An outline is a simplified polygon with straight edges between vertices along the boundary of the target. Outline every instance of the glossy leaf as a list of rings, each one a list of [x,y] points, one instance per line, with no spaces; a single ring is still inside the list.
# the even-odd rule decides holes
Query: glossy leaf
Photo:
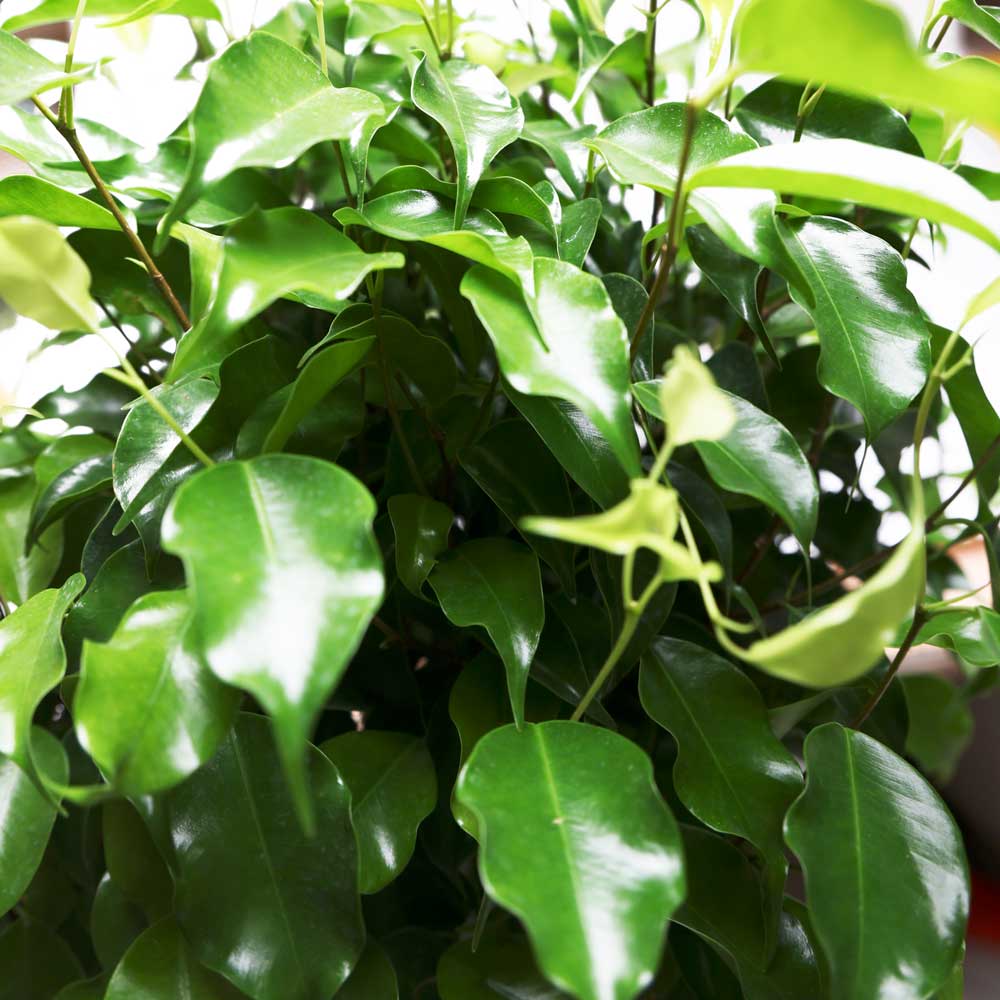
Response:
[[[228,730],[237,706],[237,692],[221,684],[202,664],[189,626],[190,604],[184,592],[149,593],[133,604],[107,644],[84,643],[80,681],[72,704],[78,738],[113,786],[127,795],[146,795],[176,785],[210,758]]]
[[[414,72],[412,90],[413,104],[440,124],[450,140],[456,164],[457,186],[454,220],[454,229],[461,229],[474,190],[485,169],[499,152],[520,136],[525,118],[516,100],[488,68],[455,58],[435,66],[425,55]]]
[[[779,232],[808,284],[814,303],[805,302],[793,289],[793,294],[814,319],[821,346],[818,380],[832,393],[851,402],[863,415],[870,439],[875,436],[904,411],[923,387],[930,369],[929,332],[916,301],[906,286],[906,272],[901,257],[884,242],[841,220],[821,216],[779,224]]]
[[[538,561],[529,550],[505,539],[493,538],[466,542],[440,561],[428,578],[446,616],[459,627],[480,626],[485,628],[505,664],[510,700],[515,721],[519,726],[523,723],[525,692],[529,669],[540,639],[545,615]]]
[[[557,985],[583,1000],[627,1000],[652,981],[659,959],[666,922],[685,894],[679,835],[673,819],[654,786],[650,762],[634,744],[609,731],[569,722],[551,722],[518,729],[508,726],[488,734],[477,745],[460,776],[457,793],[460,802],[476,814],[481,835],[479,870],[488,895],[518,916],[526,926],[543,972]]]
[[[14,175],[0,180],[0,217],[19,216],[31,216],[61,226],[116,230],[118,225],[108,209],[40,178],[24,175]]]
[[[767,188],[804,196],[850,201],[891,212],[955,226],[1000,250],[1000,211],[978,191],[946,168],[918,157],[849,139],[809,139],[798,143],[758,147],[697,168],[687,175],[686,185],[693,193],[702,188],[732,187]]]
[[[212,0],[148,0],[137,4],[135,0],[89,0],[84,14],[94,17],[121,18],[135,14],[137,8],[141,10],[155,6],[149,13],[167,13],[186,16],[220,19],[219,11]],[[72,19],[76,10],[75,0],[45,0],[29,11],[11,18],[3,25],[7,31],[18,31],[28,28]]]
[[[0,36],[0,105],[12,105],[54,88],[73,83],[92,75],[93,67],[76,68],[67,73],[62,66],[49,61],[28,44],[12,33],[16,29],[8,22]]]
[[[45,773],[36,766],[32,745],[32,720],[36,709],[45,695],[62,680],[67,665],[61,637],[62,619],[87,582],[81,574],[75,574],[61,588],[42,591],[0,622],[0,752],[20,767],[41,789],[46,786]]]
[[[56,816],[56,807],[42,795],[29,776],[13,759],[3,757],[0,761],[0,811],[4,824],[3,835],[0,839],[0,913],[7,913],[15,906],[34,876],[41,862]],[[57,784],[64,784],[68,777],[68,765],[62,745],[49,732],[35,728],[31,737],[35,764]]]
[[[315,717],[348,663],[383,595],[383,581],[378,551],[370,530],[376,507],[368,491],[348,473],[319,459],[277,455],[216,466],[187,481],[176,493],[163,524],[163,546],[183,559],[192,596],[195,634],[208,667],[221,681],[251,692],[274,719],[278,746],[302,820],[310,827],[310,798],[303,768],[308,736]],[[289,645],[288,636],[300,635],[302,643]]]
[[[49,584],[59,564],[62,554],[62,529],[57,524],[51,527],[35,542],[29,545],[31,530],[31,520],[37,493],[37,484],[33,476],[22,476],[0,483],[0,594],[21,605]]]
[[[323,743],[319,748],[335,765],[350,791],[352,820],[359,839],[359,891],[368,894],[378,892],[399,875],[412,856],[419,826],[436,805],[437,791],[433,761],[422,741],[406,734],[373,730],[342,734]]]
[[[395,535],[395,560],[397,575],[406,588],[417,597],[423,596],[423,585],[441,554],[447,550],[449,533],[454,519],[454,513],[444,504],[415,494],[399,494],[389,498],[388,509]]]
[[[560,397],[578,406],[605,437],[627,474],[638,474],[637,446],[628,403],[628,344],[624,326],[614,311],[601,281],[559,260],[535,259],[535,295],[526,301],[516,287],[498,274],[477,266],[470,270],[462,281],[462,294],[470,300],[493,341],[504,376],[518,393]]]
[[[175,222],[180,221],[208,185],[218,181],[242,166],[281,166],[323,140],[347,140],[369,117],[383,115],[383,106],[376,96],[354,88],[335,89],[310,58],[269,33],[256,31],[228,48],[212,65],[191,119],[191,148],[183,185],[160,226],[161,245]]]
[[[40,922],[19,920],[7,925],[0,937],[0,994],[4,1000],[48,1000],[64,986],[80,978],[82,971],[78,960],[63,939]]]
[[[115,970],[108,985],[104,1000],[148,1000],[168,996],[182,996],[189,1000],[234,1000],[243,995],[222,977],[204,968],[193,956],[191,948],[174,919],[169,917],[145,931],[130,947]]]
[[[178,870],[176,918],[201,962],[257,1000],[325,1000],[341,987],[361,954],[364,941],[357,891],[357,849],[350,816],[350,793],[331,762],[314,747],[307,751],[313,781],[317,819],[315,836],[307,838],[294,820],[293,805],[273,751],[271,725],[263,717],[241,714],[233,731],[210,762],[169,794],[166,805],[169,834]]]
[[[374,940],[369,937],[362,955],[350,976],[337,994],[339,1000],[399,1000],[398,984],[395,971],[384,950]]]
[[[371,271],[402,266],[403,257],[395,253],[367,254],[337,230],[301,208],[284,208],[254,213],[233,227],[222,244],[221,256],[212,281],[212,300],[205,313],[180,342],[170,371],[173,377],[218,362],[242,342],[239,338],[246,324],[274,301],[293,292],[311,292],[319,296],[329,308],[348,296]]]
[[[907,720],[906,751],[908,756],[917,761],[922,771],[943,782],[949,781],[972,737],[974,724],[965,693],[943,678],[928,673],[904,677],[902,683],[907,705]]]
[[[968,908],[968,872],[958,828],[935,792],[913,768],[869,736],[831,724],[815,729],[806,740],[805,753],[808,779],[805,791],[790,811],[786,822],[786,840],[803,865],[811,917],[830,964],[833,998],[898,995],[928,996],[948,978],[961,948]]]
[[[62,517],[76,504],[109,488],[112,482],[112,455],[106,452],[86,458],[61,472],[45,486],[35,501],[27,538],[29,545],[34,545],[43,532]]]
[[[90,273],[81,259],[68,245],[56,226],[49,222],[24,216],[0,218],[0,295],[17,312],[54,330],[92,331],[97,329],[97,308],[90,296]]]
[[[988,607],[980,606],[973,608],[956,608],[936,614],[921,626],[914,640],[915,644],[929,643],[953,651],[967,662],[977,667],[987,668],[1000,664],[1000,614]],[[897,634],[897,641],[902,641]]]

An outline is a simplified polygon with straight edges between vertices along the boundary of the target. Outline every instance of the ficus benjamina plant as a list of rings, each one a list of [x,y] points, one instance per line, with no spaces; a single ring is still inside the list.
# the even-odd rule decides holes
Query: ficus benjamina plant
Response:
[[[1000,21],[971,0],[932,0],[920,37],[877,0],[699,0],[701,45],[656,36],[665,3],[651,2],[639,28],[613,43],[604,31],[609,0],[553,1],[548,35],[519,27],[499,42],[486,17],[517,23],[518,5],[420,0],[293,0],[241,38],[211,0],[43,0],[0,31],[0,146],[25,162],[25,173],[0,180],[0,294],[11,311],[47,328],[41,357],[82,337],[105,343],[111,367],[7,415],[0,444],[0,996],[7,1000],[280,1000],[741,998],[748,1000],[946,1000],[960,997],[970,880],[961,834],[937,791],[968,739],[970,699],[994,686],[1000,650],[996,565],[1000,422],[978,378],[971,347],[1000,298],[1000,174],[962,164],[967,129],[1000,130],[1000,65],[941,51],[953,20],[1000,43]],[[78,32],[163,15],[189,19],[193,40],[191,113],[153,150],[84,115],[87,88],[115,65],[77,59]],[[941,327],[910,288],[959,230],[973,249],[975,296]],[[958,655],[962,683],[899,671],[909,649],[928,642]],[[943,478],[922,447],[950,426],[968,445],[968,474]],[[975,592],[948,553],[964,539],[979,539],[993,568],[992,587]],[[68,21],[65,59],[17,34]]]

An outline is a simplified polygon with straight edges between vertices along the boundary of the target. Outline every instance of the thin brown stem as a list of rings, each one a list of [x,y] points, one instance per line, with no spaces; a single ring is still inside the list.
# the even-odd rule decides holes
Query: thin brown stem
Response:
[[[920,630],[928,617],[922,608],[918,607],[915,611],[912,623],[903,641],[881,681],[852,724],[852,729],[860,729],[870,716],[888,689],[913,645]]]
[[[144,265],[154,284],[183,329],[188,330],[191,324],[185,311],[169,284],[136,232],[132,228],[94,166],[79,140],[75,127],[58,121],[48,108],[38,98],[32,98],[36,105],[51,122],[73,151],[106,206],[113,216],[135,252]]]

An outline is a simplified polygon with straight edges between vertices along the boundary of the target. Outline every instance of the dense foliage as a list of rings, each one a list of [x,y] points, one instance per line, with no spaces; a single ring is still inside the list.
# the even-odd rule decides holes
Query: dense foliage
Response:
[[[488,35],[471,10],[417,0],[290,0],[269,25],[220,47],[213,0],[45,0],[0,31],[0,143],[34,171],[0,181],[0,295],[12,310],[52,330],[43,353],[85,336],[105,338],[121,361],[76,391],[58,390],[7,422],[0,449],[0,998],[321,1000],[742,997],[752,1000],[958,998],[969,896],[967,860],[958,828],[930,782],[947,775],[969,734],[968,700],[992,687],[1000,652],[1000,621],[983,593],[970,605],[948,599],[971,588],[947,553],[955,539],[982,536],[994,567],[1000,426],[977,377],[967,336],[1000,295],[987,248],[961,325],[933,325],[906,281],[956,229],[1000,251],[1000,175],[961,165],[968,126],[1000,129],[1000,66],[936,51],[953,18],[1000,42],[1000,22],[970,0],[934,2],[919,42],[893,11],[869,0],[700,0],[702,45],[657,44],[658,6],[617,45],[603,32],[608,0],[560,0],[551,11],[551,36],[509,46]],[[155,151],[74,112],[101,65],[79,65],[73,53],[80,17],[116,22],[158,14],[189,17],[198,53],[184,72],[204,82],[187,122]],[[922,445],[957,420],[972,459],[961,482],[921,468]],[[897,673],[907,649],[928,641],[959,654],[963,683]],[[75,15],[65,61],[53,62],[13,32]],[[857,488],[862,458],[884,471],[877,490]],[[978,515],[957,519],[953,502],[978,494]]]

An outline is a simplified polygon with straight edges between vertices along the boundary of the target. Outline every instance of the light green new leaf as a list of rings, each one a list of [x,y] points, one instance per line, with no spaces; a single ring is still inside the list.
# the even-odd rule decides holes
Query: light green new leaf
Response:
[[[350,814],[350,793],[333,764],[315,746],[306,748],[318,814],[314,837],[306,836],[295,821],[293,804],[273,749],[272,725],[262,716],[243,714],[215,757],[164,798],[164,821],[177,865],[176,918],[200,961],[257,1000],[325,1000],[337,993],[363,951],[365,933],[361,918],[357,883],[358,851]],[[306,593],[297,589],[289,598],[300,601]]]
[[[696,350],[688,345],[681,345],[675,349],[673,357],[658,385],[659,418],[667,424],[670,444],[679,446],[697,441],[719,441],[731,433],[737,420],[737,413],[727,394],[719,388],[710,370],[700,359]]]
[[[434,64],[425,55],[413,74],[412,103],[440,124],[451,142],[456,165],[457,187],[453,229],[461,229],[474,190],[483,172],[499,152],[519,137],[524,124],[524,116],[519,105],[506,88],[489,69],[460,59]]]
[[[724,395],[737,417],[731,432],[719,440],[696,440],[694,444],[713,480],[724,489],[754,497],[780,515],[806,551],[815,532],[819,506],[819,493],[814,473],[792,434],[774,418],[738,395],[715,389]],[[664,380],[654,380],[633,386],[636,398],[647,411],[659,419],[663,419]]]
[[[449,533],[455,514],[445,505],[429,498],[414,494],[398,494],[389,498],[387,506],[395,537],[395,562],[397,574],[401,582],[414,596],[423,597],[423,584],[436,564],[439,555],[447,550]]]
[[[658,966],[667,922],[686,893],[680,839],[675,822],[655,787],[650,760],[634,743],[612,732],[593,726],[558,721],[494,730],[478,742],[460,776],[457,788],[458,801],[476,815],[480,835],[479,871],[488,895],[524,922],[542,970],[552,982],[583,1000],[629,1000],[650,984]]]
[[[0,887],[0,913],[6,914],[15,906],[34,876],[42,860],[56,816],[56,806],[42,795],[27,774],[11,758],[0,758]],[[36,766],[57,784],[64,784],[68,777],[68,762],[62,746],[51,733],[36,727],[31,736]]]
[[[273,717],[278,746],[302,821],[311,829],[312,807],[304,767],[307,742],[313,721],[349,662],[381,600],[384,586],[378,549],[371,530],[376,508],[372,497],[358,480],[332,463],[302,456],[271,455],[215,466],[186,481],[175,494],[163,523],[163,546],[183,559],[194,609],[194,627],[206,664],[220,680],[250,692]]]
[[[110,212],[102,206],[40,178],[27,175],[14,175],[0,180],[0,218],[15,216],[30,216],[58,226],[115,230],[119,227]]]
[[[740,0],[696,0],[697,5],[702,14],[710,45],[710,52],[709,71],[717,64],[721,55],[728,36],[728,32],[734,13],[740,4]]]
[[[199,17],[217,20],[222,19],[213,0],[121,0],[88,0],[84,13],[91,17],[126,18],[121,23],[154,13],[167,13],[191,17]],[[36,26],[72,20],[79,5],[78,0],[44,0],[30,11],[10,18],[2,25],[6,31],[17,31]]]
[[[158,792],[180,782],[210,758],[229,729],[238,703],[238,692],[221,684],[200,661],[189,625],[191,605],[183,590],[148,594],[132,604],[108,643],[84,642],[80,678],[73,701],[73,713],[77,736],[107,779],[119,791],[132,797]]]
[[[969,27],[995,46],[1000,46],[1000,17],[996,14],[972,0],[944,0],[937,9],[934,22],[943,17],[952,18]]]
[[[340,301],[347,298],[371,271],[403,266],[404,257],[397,253],[366,253],[343,234],[306,210],[290,207],[254,213],[232,227],[226,235],[214,277],[211,303],[204,315],[197,318],[194,326],[180,341],[170,370],[171,378],[220,361],[253,334],[244,330],[248,322],[276,300],[297,291],[317,295],[325,306],[335,311]]]
[[[970,119],[986,125],[1000,125],[1000,69],[983,59],[962,59],[937,66],[914,48],[909,26],[899,11],[873,0],[852,0],[848,8],[839,0],[814,0],[806,5],[794,0],[752,0],[744,6],[733,30],[737,41],[736,64],[742,72],[774,73],[803,82],[820,79],[835,88],[851,94],[884,98],[903,109],[918,107],[942,112],[957,120]]]
[[[969,878],[961,836],[952,817],[934,790],[910,765],[870,737],[832,723],[813,730],[805,741],[807,784],[802,796],[793,804],[786,821],[786,840],[804,867],[809,912],[830,966],[833,1000],[856,1000],[861,997],[929,996],[947,980],[962,948],[968,912]]]
[[[849,139],[805,139],[797,143],[758,147],[696,168],[687,176],[686,185],[694,197],[699,189],[720,187],[761,188],[804,196],[849,201],[937,223],[954,225],[1000,250],[1000,209],[965,180],[942,166],[919,157]]]
[[[33,715],[42,698],[62,680],[66,667],[66,658],[61,636],[62,618],[87,583],[83,574],[75,574],[59,589],[49,589],[37,594],[0,622],[0,753],[11,759],[43,790],[46,786],[46,774],[35,765],[31,737]]]
[[[280,39],[264,32],[255,32],[232,45],[210,65],[207,80],[190,118],[191,141],[189,159],[183,186],[160,224],[157,247],[162,248],[174,223],[181,220],[207,186],[222,179],[242,166],[283,166],[323,140],[348,140],[372,116],[383,116],[383,103],[373,94],[353,88],[335,89],[312,59]]]
[[[970,303],[963,319],[963,325],[967,324],[980,315],[1000,303],[1000,276],[974,296]]]
[[[46,59],[28,44],[9,32],[15,30],[8,21],[7,30],[0,31],[0,106],[17,104],[50,89],[78,82],[92,75],[94,67],[78,67],[67,74],[63,67]]]
[[[500,275],[481,266],[474,267],[463,277],[461,292],[471,303],[493,342],[504,377],[518,393],[562,398],[580,407],[606,439],[626,472],[632,476],[639,474],[638,447],[630,411],[628,341],[624,325],[614,311],[603,283],[597,278],[565,262],[539,257],[534,265],[535,295],[526,301],[516,286]]]
[[[674,787],[684,804],[702,821],[717,831],[742,837],[758,847],[766,863],[770,935],[776,938],[787,869],[781,830],[786,810],[802,787],[801,772],[793,756],[774,735],[768,723],[767,710],[755,686],[739,669],[712,652],[685,640],[656,638],[643,659],[639,687],[642,704],[649,715],[672,734],[679,747],[673,770]]]
[[[833,394],[851,402],[863,415],[870,440],[902,413],[924,385],[931,365],[930,335],[918,305],[906,285],[906,270],[900,255],[881,240],[844,221],[820,216],[799,220],[777,221],[778,230],[811,291],[814,303],[807,302],[792,288],[792,296],[812,315],[822,348],[817,376],[823,386]]]
[[[51,329],[61,331],[93,331],[97,329],[97,308],[90,296],[91,274],[80,257],[66,242],[57,226],[49,222],[26,216],[0,217],[0,295],[15,311]]]
[[[398,876],[412,858],[419,824],[433,811],[437,797],[437,784],[433,761],[423,741],[411,735],[376,730],[346,733],[325,742],[319,748],[336,766],[351,793],[351,814],[359,845],[359,888],[364,895],[378,892]]]
[[[517,726],[523,725],[525,693],[529,669],[537,648],[544,622],[545,614],[538,560],[531,551],[507,539],[487,538],[467,542],[455,549],[435,567],[428,579],[446,616],[459,627],[480,626],[484,627],[505,663],[510,701]]]
[[[182,997],[186,1000],[236,1000],[244,995],[223,978],[207,969],[198,962],[175,919],[168,917],[147,929],[134,941],[117,966],[108,985],[104,1000],[158,1000],[165,997]]]
[[[520,284],[529,295],[533,290],[533,256],[528,242],[522,237],[510,238],[498,220],[490,212],[483,210],[467,212],[460,229],[454,228],[454,206],[430,191],[406,190],[383,195],[366,203],[363,212],[349,208],[338,210],[335,217],[344,225],[362,225],[390,238],[405,241],[422,241],[460,255],[498,271]]]

